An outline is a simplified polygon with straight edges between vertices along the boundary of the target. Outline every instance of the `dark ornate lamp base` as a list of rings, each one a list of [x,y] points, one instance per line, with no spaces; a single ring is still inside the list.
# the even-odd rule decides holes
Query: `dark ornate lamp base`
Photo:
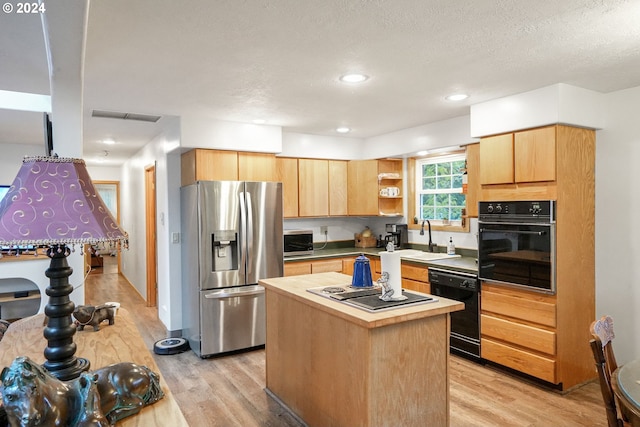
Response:
[[[49,247],[47,254],[51,259],[50,266],[44,274],[50,279],[50,283],[46,290],[49,300],[44,310],[47,317],[47,325],[44,329],[44,337],[49,342],[44,351],[46,361],[43,365],[53,376],[61,380],[69,380],[77,378],[83,372],[89,369],[91,363],[87,360],[74,357],[77,346],[72,340],[77,330],[71,316],[76,305],[68,298],[73,289],[68,280],[73,271],[68,265],[67,258],[70,252],[66,244]]]

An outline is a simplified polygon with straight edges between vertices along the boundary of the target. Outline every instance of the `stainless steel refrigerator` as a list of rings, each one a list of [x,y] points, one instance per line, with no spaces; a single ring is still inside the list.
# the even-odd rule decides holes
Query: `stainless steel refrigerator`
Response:
[[[257,284],[259,279],[283,276],[283,223],[282,184],[272,182],[210,181],[200,181],[181,188],[183,319],[183,337],[187,339],[194,352],[202,357],[265,345],[265,309],[264,288]]]

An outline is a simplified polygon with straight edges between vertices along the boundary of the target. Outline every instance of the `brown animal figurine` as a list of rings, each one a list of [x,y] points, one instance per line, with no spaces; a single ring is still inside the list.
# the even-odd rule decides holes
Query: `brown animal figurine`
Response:
[[[93,326],[94,331],[98,331],[102,322],[108,319],[109,325],[114,325],[115,307],[111,305],[102,305],[95,307],[91,305],[80,305],[75,308],[73,315],[75,317],[78,330],[83,330],[86,325]]]
[[[119,420],[138,413],[144,407],[152,404],[163,398],[164,394],[160,385],[160,377],[148,367],[126,362],[110,365],[92,372],[83,372],[78,379],[67,381],[58,380],[41,366],[24,356],[19,356],[10,366],[3,369],[0,375],[0,396],[9,424],[13,427],[106,427],[116,425]]]

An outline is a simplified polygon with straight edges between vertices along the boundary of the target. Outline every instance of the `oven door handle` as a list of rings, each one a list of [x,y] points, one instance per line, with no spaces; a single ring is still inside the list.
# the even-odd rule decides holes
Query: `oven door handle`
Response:
[[[545,235],[548,233],[545,231],[524,231],[512,230],[490,229],[482,228],[479,230],[482,234],[484,232],[491,231],[495,231],[504,232],[512,234],[530,235],[534,235],[541,236]]]

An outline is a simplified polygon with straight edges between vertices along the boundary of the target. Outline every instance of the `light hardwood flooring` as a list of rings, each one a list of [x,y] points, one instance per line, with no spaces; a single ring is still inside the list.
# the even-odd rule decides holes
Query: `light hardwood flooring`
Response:
[[[534,427],[579,426],[606,427],[606,418],[598,383],[592,382],[563,395],[512,376],[492,367],[483,366],[452,355],[450,362],[451,427],[491,426],[529,426]],[[189,424],[195,427],[221,426],[225,427],[242,426],[299,426],[295,419],[264,393],[265,381],[264,349],[217,358],[200,359],[191,351],[175,355],[154,355],[159,368]],[[144,300],[131,285],[108,265],[116,261],[112,258],[106,260],[103,271],[94,271],[87,277],[85,293],[87,303],[98,304],[116,300],[136,318],[140,332],[151,352],[156,341],[166,338],[166,330],[158,318],[156,308],[146,307]],[[430,426],[426,418],[424,426]]]

